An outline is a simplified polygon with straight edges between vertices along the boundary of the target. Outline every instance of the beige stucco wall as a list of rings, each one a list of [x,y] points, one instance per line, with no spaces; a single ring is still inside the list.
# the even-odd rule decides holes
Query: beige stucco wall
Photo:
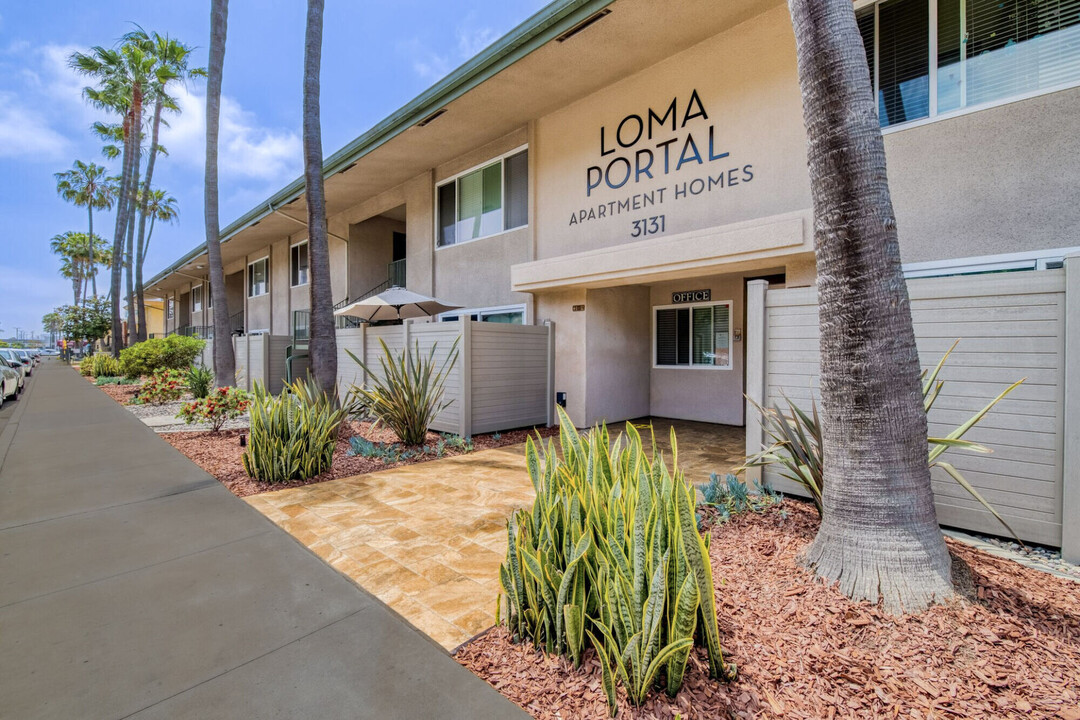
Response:
[[[349,296],[355,298],[377,286],[387,280],[387,266],[393,259],[393,232],[406,233],[406,224],[383,216],[376,216],[350,226],[349,231],[348,256],[348,278]]]
[[[556,354],[555,391],[567,393],[566,411],[576,427],[585,427],[588,423],[586,412],[586,349],[585,345],[586,331],[586,316],[584,311],[575,311],[573,306],[586,305],[586,291],[582,289],[571,289],[566,291],[545,293],[537,297],[536,311],[538,323],[549,319],[556,323]]]
[[[585,306],[586,330],[586,422],[590,425],[602,421],[611,423],[650,415],[650,358],[651,352],[650,291],[646,285],[587,290]]]

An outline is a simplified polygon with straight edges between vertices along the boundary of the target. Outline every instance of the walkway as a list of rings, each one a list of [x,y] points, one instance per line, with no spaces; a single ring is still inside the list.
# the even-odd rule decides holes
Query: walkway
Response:
[[[525,467],[523,444],[394,468],[359,476],[251,496],[244,499],[325,560],[379,598],[449,651],[494,624],[499,570],[506,551],[506,521],[515,509],[532,505],[534,492]],[[680,465],[690,483],[707,483],[710,472],[725,472],[743,461],[743,428],[648,418],[633,422],[640,425],[654,424],[657,446],[670,461],[669,429],[674,425],[680,449]],[[622,423],[611,425],[613,433],[622,430]]]
[[[0,435],[0,703],[5,718],[159,718],[312,717],[409,718],[430,716],[470,718],[526,717],[522,713],[382,604],[332,569],[155,436],[154,432],[60,363],[45,362]]]

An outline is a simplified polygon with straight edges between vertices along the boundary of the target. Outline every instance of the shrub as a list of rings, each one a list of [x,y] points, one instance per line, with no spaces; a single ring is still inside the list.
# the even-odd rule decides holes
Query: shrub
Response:
[[[79,363],[78,368],[81,375],[85,377],[93,377],[93,362],[91,357],[85,356]]]
[[[803,487],[811,497],[820,516],[824,510],[822,502],[824,470],[822,452],[822,430],[816,402],[811,401],[811,411],[809,415],[785,397],[789,412],[785,413],[778,406],[766,408],[754,403],[762,417],[763,427],[772,444],[748,459],[736,472],[752,467],[776,466],[780,475]],[[943,438],[928,437],[928,462],[931,468],[940,467],[1000,522],[1019,541],[1019,537],[998,513],[954,466],[938,459],[948,448],[955,447],[982,453],[991,453],[989,448],[961,438],[973,427],[1002,399],[1025,380],[1022,379],[1010,385],[978,412]],[[958,339],[944,355],[930,374],[922,372],[924,408],[929,412],[945,384],[937,378],[948,357],[958,344]]]
[[[638,431],[628,423],[625,434],[611,443],[606,426],[600,425],[584,436],[576,431],[560,407],[560,450],[549,439],[542,461],[531,437],[526,444],[527,467],[537,495],[531,509],[514,512],[508,524],[508,550],[499,577],[506,600],[506,622],[512,632],[555,654],[567,654],[575,666],[580,665],[585,647],[593,646],[601,662],[604,691],[614,714],[616,681],[620,678],[633,705],[640,705],[662,672],[670,695],[678,693],[695,636],[703,639],[712,678],[733,679],[735,666],[724,663],[719,640],[712,576],[707,549],[709,537],[700,535],[694,515],[694,492],[677,468],[677,444],[672,430],[672,472],[657,453],[647,454]]]
[[[138,384],[138,379],[114,376],[98,376],[95,381],[95,386],[116,385],[120,386],[125,385],[131,385]]]
[[[104,376],[113,377],[121,375],[120,362],[107,353],[99,352],[89,358],[83,360],[82,365],[89,365],[89,371],[82,374],[94,377],[100,377]]]
[[[371,378],[372,388],[353,385],[348,404],[351,412],[364,411],[376,418],[376,425],[382,423],[395,432],[405,445],[420,445],[424,443],[428,428],[438,413],[450,405],[452,401],[442,402],[445,377],[456,362],[458,340],[455,340],[445,361],[437,368],[435,356],[437,343],[433,344],[427,356],[421,355],[418,342],[412,353],[393,353],[380,337],[383,353],[380,358],[381,374],[373,371],[348,350],[349,354]]]
[[[315,380],[309,377],[307,381],[296,380],[276,397],[269,393],[260,382],[255,383],[250,410],[251,420],[249,445],[242,458],[245,470],[250,477],[266,482],[276,483],[315,477],[330,468],[340,425],[346,416],[346,411],[335,407],[334,401],[323,392]]]
[[[142,389],[136,397],[137,402],[155,405],[159,405],[169,402],[179,400],[184,391],[183,376],[178,370],[165,369],[154,372],[144,384]]]
[[[218,433],[227,420],[234,419],[246,412],[250,404],[250,397],[248,393],[235,387],[221,387],[206,395],[183,405],[176,417],[182,419],[188,424],[203,422],[211,424],[211,432]]]
[[[193,366],[188,369],[186,379],[188,388],[192,395],[196,399],[200,399],[208,397],[213,386],[214,376],[211,370],[203,366]]]
[[[166,369],[185,370],[192,364],[205,345],[205,341],[198,338],[178,335],[171,335],[164,338],[152,338],[123,349],[120,354],[121,372],[130,377],[150,375],[159,370]]]

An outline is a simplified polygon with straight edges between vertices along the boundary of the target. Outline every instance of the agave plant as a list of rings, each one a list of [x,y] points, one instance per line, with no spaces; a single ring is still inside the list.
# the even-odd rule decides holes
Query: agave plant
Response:
[[[631,702],[640,705],[663,672],[671,696],[680,689],[687,659],[696,636],[703,640],[713,678],[732,679],[735,666],[724,662],[719,640],[712,576],[708,555],[708,535],[700,535],[694,513],[694,492],[677,469],[677,444],[672,431],[672,467],[670,471],[652,441],[652,454],[646,453],[641,436],[632,424],[613,443],[604,424],[579,435],[561,407],[559,450],[550,439],[541,454],[531,437],[526,444],[527,468],[537,496],[531,509],[517,511],[508,522],[508,551],[500,570],[507,625],[516,636],[529,639],[550,653],[565,654],[578,666],[587,647],[595,648],[603,669],[603,683],[610,707],[614,713],[617,682],[621,681]]]
[[[750,400],[762,416],[763,427],[771,442],[769,446],[747,460],[736,472],[753,467],[775,466],[780,475],[802,486],[810,495],[820,516],[824,511],[822,501],[823,486],[822,431],[816,403],[811,399],[811,411],[809,415],[784,396],[789,411],[785,413],[777,406],[766,408]],[[1022,542],[1014,531],[996,510],[954,466],[938,459],[947,449],[956,448],[987,454],[992,452],[988,447],[962,438],[997,404],[1027,378],[1012,383],[972,417],[944,437],[928,437],[928,466],[941,468],[1000,522],[1018,542]],[[931,372],[924,371],[921,376],[925,410],[929,412],[944,386],[944,381],[937,379],[949,355],[959,345],[957,339]]]
[[[381,373],[374,372],[350,351],[346,351],[371,379],[371,387],[354,385],[350,391],[347,405],[352,412],[365,411],[376,418],[376,424],[383,424],[392,430],[405,445],[421,445],[425,440],[428,428],[438,414],[451,404],[453,400],[443,401],[445,379],[457,360],[459,338],[455,340],[446,359],[439,366],[435,358],[437,343],[433,343],[427,356],[421,355],[418,342],[413,353],[393,353],[381,337],[382,354],[380,358]]]
[[[249,476],[265,482],[277,483],[314,477],[330,468],[340,425],[346,415],[322,389],[312,377],[305,380],[296,380],[276,397],[268,392],[263,384],[255,381],[250,408],[250,443],[242,458],[244,468]]]

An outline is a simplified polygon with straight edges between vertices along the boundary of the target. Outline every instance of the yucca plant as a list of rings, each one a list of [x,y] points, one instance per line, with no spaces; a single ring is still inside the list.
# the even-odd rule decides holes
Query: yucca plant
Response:
[[[560,407],[559,451],[550,439],[541,454],[531,437],[526,444],[527,468],[537,495],[531,509],[514,512],[508,523],[508,549],[500,571],[507,625],[518,638],[526,638],[551,653],[567,655],[577,667],[587,646],[594,647],[601,661],[605,694],[614,713],[616,683],[621,680],[632,703],[641,704],[662,673],[672,696],[681,688],[686,662],[695,637],[703,638],[713,678],[733,678],[735,666],[724,663],[719,641],[713,585],[707,547],[708,535],[700,535],[694,513],[694,492],[677,469],[677,444],[672,431],[672,468],[670,472],[653,441],[651,455],[645,451],[640,433],[631,425],[613,443],[604,424],[582,436]]]
[[[93,377],[113,377],[121,375],[120,366],[120,362],[107,353],[96,353],[92,358],[86,359],[82,362],[89,364],[89,371],[83,373]]]
[[[418,342],[413,352],[393,353],[381,337],[382,355],[379,357],[382,373],[374,372],[350,351],[345,350],[370,378],[370,386],[352,386],[346,406],[353,412],[364,411],[376,418],[376,425],[383,424],[396,433],[403,444],[410,446],[423,444],[430,424],[440,412],[451,404],[453,400],[443,401],[445,379],[457,360],[459,338],[455,340],[446,359],[439,365],[435,358],[437,343],[433,344],[426,356],[421,354]]]
[[[333,399],[326,395],[312,377],[305,380],[297,379],[276,397],[268,392],[263,384],[255,381],[250,408],[250,441],[242,459],[244,468],[249,476],[265,482],[276,483],[313,478],[330,468],[340,425],[346,416],[345,410],[335,406]]]
[[[752,467],[775,466],[781,476],[802,486],[810,495],[820,516],[823,512],[822,498],[823,486],[822,431],[815,400],[811,400],[811,411],[809,415],[784,395],[789,410],[786,414],[777,406],[766,408],[750,400],[762,416],[763,427],[771,442],[769,446],[747,460],[736,472]],[[1014,531],[994,508],[954,466],[938,459],[947,449],[958,448],[987,454],[992,452],[988,447],[961,438],[973,427],[1002,399],[1023,382],[1026,378],[1012,383],[972,417],[944,437],[928,437],[928,462],[931,467],[940,467],[1001,523],[1013,537],[1022,542]],[[944,386],[944,381],[937,378],[947,359],[960,341],[956,340],[931,372],[924,371],[921,376],[925,410],[929,412]]]

